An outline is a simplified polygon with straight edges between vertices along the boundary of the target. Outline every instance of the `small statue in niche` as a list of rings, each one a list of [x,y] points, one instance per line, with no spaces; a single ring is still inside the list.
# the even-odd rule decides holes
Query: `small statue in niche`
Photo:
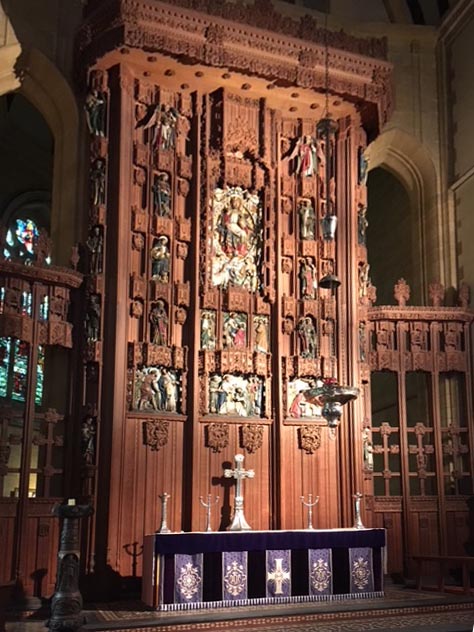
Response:
[[[364,147],[358,147],[358,185],[366,185],[368,173],[368,161],[365,155]]]
[[[100,327],[101,309],[100,296],[97,294],[92,294],[89,299],[86,315],[86,339],[91,342],[99,340]]]
[[[91,135],[103,137],[105,136],[107,102],[105,93],[104,93],[92,88],[86,98],[84,108],[86,116],[87,126]]]
[[[211,311],[203,311],[201,318],[201,349],[210,350],[214,350],[216,346],[215,319],[215,312]]]
[[[168,238],[165,236],[159,236],[155,245],[151,250],[152,266],[152,279],[164,283],[169,283],[169,277],[170,253],[168,245]]]
[[[293,150],[287,159],[290,160],[296,158],[296,166],[294,172],[302,177],[311,177],[315,175],[317,166],[317,154],[315,141],[311,135],[306,135],[300,138],[299,138]]]
[[[315,233],[316,217],[314,209],[309,199],[304,199],[300,201],[298,208],[298,212],[300,220],[299,225],[299,229],[300,239],[305,240],[315,240]]]
[[[105,204],[105,192],[106,170],[106,164],[104,160],[99,157],[95,162],[90,172],[92,205],[96,206]]]
[[[88,413],[83,420],[81,427],[81,439],[82,455],[85,465],[93,465],[95,461],[95,441],[97,429],[97,417]]]
[[[317,335],[315,326],[311,317],[300,317],[297,328],[297,329],[300,340],[300,350],[302,358],[315,359],[317,355]]]
[[[268,353],[269,349],[268,332],[268,318],[264,316],[254,316],[254,337],[255,351],[263,353]]]
[[[86,243],[89,251],[89,274],[96,275],[103,273],[103,236],[102,229],[99,225],[95,225],[92,229]]]
[[[165,172],[161,172],[154,178],[154,182],[152,187],[153,197],[153,211],[160,217],[171,218],[171,188],[169,180],[169,174]]]
[[[358,329],[359,337],[359,356],[361,362],[366,362],[366,346],[367,342],[366,329],[366,324],[363,320],[359,324],[359,331]]]
[[[372,441],[371,440],[371,434],[369,428],[365,428],[362,433],[363,443],[363,457],[364,469],[369,472],[373,472],[374,468],[374,459],[373,454],[374,450]]]
[[[152,308],[149,317],[151,325],[151,341],[157,345],[164,346],[167,344],[168,334],[168,316],[164,300],[158,300],[156,304]]]
[[[358,214],[358,244],[364,246],[366,245],[366,233],[368,225],[368,221],[366,215],[367,211],[367,207],[359,203]]]
[[[371,265],[366,262],[359,264],[359,295],[361,299],[367,296],[368,290],[370,283],[370,278],[369,274],[370,266]]]
[[[166,150],[174,149],[176,142],[176,127],[179,116],[178,110],[168,105],[162,105],[159,119],[159,123],[156,130],[156,137],[153,142],[153,145],[158,147],[159,149]]]
[[[317,286],[316,269],[311,257],[306,257],[301,262],[300,269],[301,295],[303,299],[315,299]]]
[[[209,413],[218,413],[219,409],[219,396],[222,379],[219,375],[212,375],[209,380]]]

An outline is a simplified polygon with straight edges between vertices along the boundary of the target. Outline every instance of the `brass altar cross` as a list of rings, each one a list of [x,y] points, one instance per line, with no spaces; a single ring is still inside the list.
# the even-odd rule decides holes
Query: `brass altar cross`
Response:
[[[253,469],[245,470],[242,465],[245,456],[241,454],[236,454],[234,458],[236,465],[235,469],[224,469],[224,476],[227,478],[236,478],[236,490],[234,504],[234,514],[232,522],[228,529],[229,530],[251,530],[251,528],[244,517],[243,508],[244,503],[243,499],[242,482],[244,478],[252,478],[256,475]]]
[[[283,582],[290,580],[291,574],[289,571],[285,571],[282,566],[283,560],[282,558],[275,558],[275,566],[273,571],[267,573],[267,581],[272,580],[275,585],[275,595],[283,594]]]

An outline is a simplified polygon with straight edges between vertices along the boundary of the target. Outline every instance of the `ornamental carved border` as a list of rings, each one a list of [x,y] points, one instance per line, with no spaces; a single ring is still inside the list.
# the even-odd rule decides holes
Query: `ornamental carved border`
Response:
[[[392,65],[386,61],[386,42],[382,39],[370,39],[354,38],[340,31],[329,31],[317,26],[316,20],[310,15],[297,22],[278,13],[269,0],[256,0],[254,5],[228,3],[212,0],[202,4],[202,12],[194,11],[192,0],[175,0],[169,3],[156,3],[152,0],[124,0],[105,4],[91,13],[78,34],[78,68],[90,65],[111,50],[124,46],[175,56],[185,57],[189,62],[228,68],[262,77],[271,81],[280,80],[297,86],[323,91],[327,84],[324,70],[326,37],[329,44],[329,90],[333,93],[375,103],[377,110],[376,132],[388,120],[393,106]],[[374,126],[374,120],[368,119],[367,126]]]

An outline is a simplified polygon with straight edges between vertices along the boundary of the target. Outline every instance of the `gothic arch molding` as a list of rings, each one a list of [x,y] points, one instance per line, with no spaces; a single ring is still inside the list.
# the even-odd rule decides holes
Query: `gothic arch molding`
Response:
[[[431,281],[440,280],[446,284],[443,261],[443,253],[445,246],[443,239],[445,227],[441,222],[439,207],[438,180],[433,161],[426,148],[413,136],[400,129],[395,128],[381,134],[367,149],[367,154],[370,170],[381,167],[392,173],[403,185],[410,199],[414,244],[417,250],[416,257],[421,268],[422,293],[427,299],[428,285]]]
[[[77,196],[78,190],[78,141],[79,119],[77,104],[73,92],[62,74],[44,54],[35,49],[18,54],[19,49],[16,45],[14,54],[0,54],[0,64],[2,79],[0,86],[0,94],[4,94],[16,88],[43,116],[51,130],[54,138],[54,156],[51,225],[51,236],[54,246],[54,263],[61,265],[68,265],[72,246],[78,239]]]

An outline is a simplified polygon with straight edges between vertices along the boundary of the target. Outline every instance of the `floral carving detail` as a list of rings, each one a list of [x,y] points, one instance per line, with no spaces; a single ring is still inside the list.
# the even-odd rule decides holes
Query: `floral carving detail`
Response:
[[[167,444],[169,431],[169,421],[150,419],[143,422],[144,438],[144,444],[148,446],[153,451],[158,451]]]
[[[260,424],[246,424],[241,427],[241,445],[246,451],[250,453],[254,453],[262,447],[263,442],[263,438],[264,426]]]
[[[410,287],[405,280],[406,279],[400,278],[394,287],[394,296],[399,306],[406,306],[406,303],[410,297]]]
[[[321,428],[317,426],[313,426],[305,425],[307,426],[302,426],[298,429],[299,439],[299,443],[300,449],[304,450],[308,454],[314,454],[316,450],[320,448],[321,444]]]
[[[175,322],[178,324],[183,325],[185,322],[187,318],[187,312],[184,308],[180,307],[178,307],[175,312]]]
[[[216,453],[220,452],[229,445],[229,425],[220,423],[212,423],[207,425],[206,429],[207,441],[206,440],[207,447],[211,448],[212,451]]]

